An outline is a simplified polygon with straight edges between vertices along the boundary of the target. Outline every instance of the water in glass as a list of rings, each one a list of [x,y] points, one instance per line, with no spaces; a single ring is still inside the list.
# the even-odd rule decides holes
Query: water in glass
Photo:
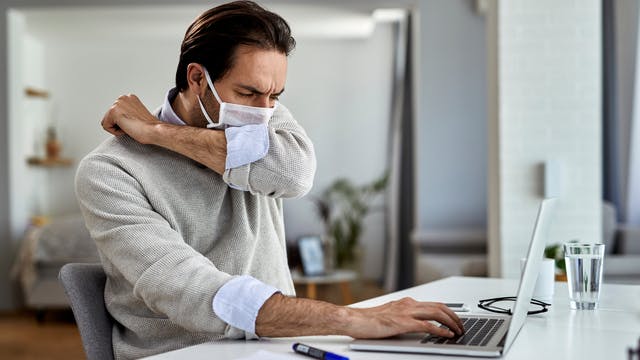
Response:
[[[567,277],[570,299],[570,304],[572,309],[580,309],[591,310],[596,309],[599,298],[602,275],[602,265],[603,259],[602,255],[592,254],[579,254],[565,256],[565,260],[567,269]]]

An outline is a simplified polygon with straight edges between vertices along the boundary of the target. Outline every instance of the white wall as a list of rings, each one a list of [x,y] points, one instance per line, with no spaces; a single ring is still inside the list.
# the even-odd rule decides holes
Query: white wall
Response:
[[[519,258],[525,256],[542,190],[540,164],[547,160],[556,160],[560,168],[559,180],[562,184],[559,203],[547,243],[561,243],[574,239],[586,242],[598,242],[601,235],[601,30],[601,14],[600,1],[593,0],[574,2],[511,0],[498,0],[493,10],[489,35],[491,97],[490,102],[490,204],[490,276],[519,277]]]
[[[205,7],[165,8],[89,8],[37,9],[22,11],[25,18],[25,38],[32,38],[40,44],[40,52],[27,52],[23,58],[47,59],[35,67],[44,80],[40,85],[50,91],[55,105],[55,121],[63,146],[63,155],[74,159],[74,166],[67,169],[25,169],[23,148],[33,149],[33,136],[42,132],[41,126],[34,122],[21,122],[22,116],[12,116],[15,142],[11,144],[12,159],[18,159],[21,167],[12,170],[12,191],[16,190],[12,210],[14,238],[18,238],[26,226],[29,216],[40,211],[50,215],[59,215],[78,211],[73,190],[74,167],[82,157],[108,136],[98,125],[104,113],[119,94],[136,93],[151,110],[161,104],[166,92],[173,84],[180,42],[187,26]],[[282,99],[307,131],[315,144],[318,160],[318,170],[312,194],[319,193],[337,177],[347,177],[359,184],[368,182],[382,174],[386,166],[387,123],[389,114],[391,66],[392,60],[391,27],[387,23],[375,26],[370,16],[346,14],[360,26],[357,32],[341,36],[301,31],[307,35],[297,38],[298,46],[290,58],[286,92]],[[367,229],[363,235],[365,276],[375,278],[382,277],[384,219],[381,210],[366,219]],[[285,218],[288,240],[293,241],[303,234],[320,233],[323,229],[310,200],[306,198],[286,201]],[[32,175],[34,171],[46,174],[48,187],[35,200],[28,194],[33,190]],[[295,37],[296,23],[293,19],[292,24]],[[34,206],[44,202],[47,206]]]
[[[20,13],[10,12],[7,16],[10,29],[8,42],[14,50],[8,56],[9,69],[9,111],[11,118],[19,120],[7,124],[9,145],[12,150],[9,160],[9,170],[7,174],[10,189],[8,202],[6,207],[10,209],[9,215],[9,244],[7,253],[12,255],[19,245],[18,239],[22,236],[31,216],[35,213],[40,213],[48,207],[48,192],[56,188],[50,189],[50,173],[40,168],[27,165],[26,158],[36,155],[42,156],[44,149],[44,138],[46,125],[49,120],[47,115],[50,102],[45,99],[25,96],[25,87],[45,88],[43,65],[44,61],[44,49],[42,42],[27,33],[25,19]],[[6,263],[8,268],[13,262],[13,256]]]
[[[131,21],[125,21],[120,17],[115,17],[113,27],[117,29],[99,27],[105,20],[100,20],[96,28],[80,22],[90,22],[91,16],[101,16],[101,11],[76,10],[53,15],[42,12],[30,12],[28,17],[34,33],[44,44],[47,61],[44,70],[47,85],[52,94],[55,105],[55,122],[58,127],[64,155],[74,159],[74,168],[52,172],[52,181],[57,190],[49,192],[50,214],[57,215],[78,211],[73,186],[76,165],[81,158],[109,136],[98,124],[108,108],[119,95],[127,93],[136,93],[151,111],[161,105],[166,91],[172,86],[182,33],[163,32],[155,36],[148,36],[143,25],[137,25]],[[177,18],[187,23],[198,14],[195,9]],[[43,22],[45,17],[54,25]],[[81,28],[85,31],[69,31]],[[110,15],[108,11],[102,16]]]

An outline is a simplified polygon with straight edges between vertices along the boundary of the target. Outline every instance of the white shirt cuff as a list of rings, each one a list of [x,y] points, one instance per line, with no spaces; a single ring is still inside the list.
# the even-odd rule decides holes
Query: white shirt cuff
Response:
[[[232,326],[255,335],[255,322],[260,309],[266,301],[270,297],[279,290],[252,277],[244,274],[229,281],[220,288],[214,297],[212,303],[214,313],[225,322]]]
[[[233,169],[254,162],[263,158],[268,153],[269,145],[269,133],[267,124],[259,124],[257,125],[246,125],[238,127],[229,127],[225,129],[225,134],[227,142],[227,153],[225,165],[226,169]]]

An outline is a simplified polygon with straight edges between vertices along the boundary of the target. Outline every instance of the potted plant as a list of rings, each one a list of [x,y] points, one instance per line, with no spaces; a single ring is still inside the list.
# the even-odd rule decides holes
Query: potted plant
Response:
[[[371,201],[386,188],[389,173],[385,172],[383,176],[365,185],[357,186],[345,178],[337,179],[318,196],[312,198],[317,210],[318,214],[323,222],[328,245],[328,257],[333,260],[336,267],[340,268],[351,265],[356,265],[356,250],[363,228],[362,221],[369,211]]]
[[[545,248],[544,255],[547,258],[554,259],[555,261],[556,272],[555,279],[557,281],[567,281],[566,269],[566,265],[564,255],[564,248],[562,244],[553,244],[549,245]],[[569,242],[577,242],[575,239]]]

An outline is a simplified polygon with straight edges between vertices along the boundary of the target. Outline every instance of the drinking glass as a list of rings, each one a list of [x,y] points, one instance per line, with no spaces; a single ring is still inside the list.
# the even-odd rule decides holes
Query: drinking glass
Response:
[[[582,310],[593,310],[597,308],[602,280],[603,262],[605,248],[605,244],[565,243],[564,248],[568,287],[571,308]]]

